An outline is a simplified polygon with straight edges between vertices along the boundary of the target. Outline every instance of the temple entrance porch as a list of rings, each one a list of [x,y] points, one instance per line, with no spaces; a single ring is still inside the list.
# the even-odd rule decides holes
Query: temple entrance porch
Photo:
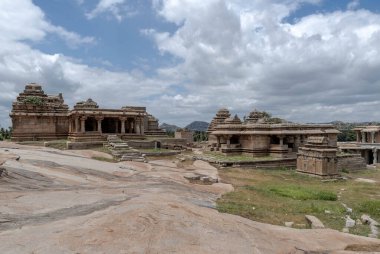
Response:
[[[140,118],[132,116],[121,116],[99,115],[76,115],[71,118],[69,126],[70,126],[69,140],[75,142],[92,142],[90,141],[98,142],[107,140],[107,136],[111,134],[116,135],[120,138],[124,140],[133,139],[140,139],[144,137],[144,123]]]

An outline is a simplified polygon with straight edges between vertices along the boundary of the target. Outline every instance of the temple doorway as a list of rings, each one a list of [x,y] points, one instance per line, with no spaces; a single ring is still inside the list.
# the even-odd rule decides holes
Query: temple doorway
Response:
[[[86,132],[97,131],[97,122],[95,118],[93,117],[88,117],[85,121],[85,130]]]
[[[239,144],[239,136],[235,135],[233,135],[230,139],[230,144]]]
[[[270,136],[270,144],[280,144],[280,139],[276,136]]]
[[[105,133],[120,133],[121,124],[120,123],[119,119],[115,118],[105,117],[102,121],[102,132]]]
[[[373,164],[374,160],[374,156],[372,150],[368,150],[367,153],[368,151],[368,159],[367,164],[369,165]]]

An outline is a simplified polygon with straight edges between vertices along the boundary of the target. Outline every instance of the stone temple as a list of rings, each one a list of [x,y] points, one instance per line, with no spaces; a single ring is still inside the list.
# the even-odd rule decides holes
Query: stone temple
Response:
[[[158,120],[151,115],[147,113],[145,107],[125,106],[120,109],[109,109],[99,108],[98,104],[91,99],[77,103],[71,111],[65,103],[62,94],[53,96],[45,94],[40,85],[33,83],[26,85],[25,89],[12,104],[12,110],[10,114],[12,121],[13,130],[12,141],[29,141],[46,140],[67,139],[74,142],[99,141],[105,141],[109,134],[117,134],[122,140],[135,139],[143,139],[148,136],[165,136],[165,131],[158,128]]]
[[[299,148],[297,159],[297,171],[300,172],[321,176],[334,176],[339,175],[337,165],[338,167],[337,146],[330,146],[327,137],[310,136],[304,146]]]
[[[339,143],[339,149],[344,152],[354,154],[359,154],[365,159],[366,163],[370,165],[372,164],[376,164],[380,162],[380,126],[371,125],[373,126],[360,126],[353,129],[356,134],[356,142],[345,142]]]
[[[279,119],[275,119],[269,118],[265,112],[260,112],[256,110],[252,111],[243,121],[236,115],[232,118],[229,111],[223,108],[219,110],[210,124],[208,131],[209,137],[209,143],[211,150],[218,151],[226,155],[237,155],[242,154],[254,157],[269,156],[280,158],[285,158],[296,157],[299,148],[307,143],[308,137],[315,136],[322,137],[326,137],[328,147],[337,147],[337,134],[340,132],[331,125],[327,124],[298,124],[286,122]]]

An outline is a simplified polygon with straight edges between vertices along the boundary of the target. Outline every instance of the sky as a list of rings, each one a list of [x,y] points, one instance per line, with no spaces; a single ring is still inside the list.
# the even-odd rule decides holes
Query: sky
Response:
[[[66,103],[71,107],[77,102],[91,98],[104,108],[120,108],[127,105],[147,107],[147,111],[163,122],[184,126],[196,120],[210,122],[218,109],[225,107],[242,118],[255,108],[269,112],[274,116],[297,122],[326,122],[337,120],[354,122],[363,121],[380,121],[380,1],[375,0],[158,0],[0,0],[0,126],[6,127],[10,125],[9,115],[12,103],[28,82],[40,83],[47,94],[57,94],[62,92]]]

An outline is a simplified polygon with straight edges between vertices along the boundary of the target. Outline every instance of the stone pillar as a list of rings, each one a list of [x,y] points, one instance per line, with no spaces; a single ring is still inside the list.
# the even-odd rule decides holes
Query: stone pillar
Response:
[[[119,119],[121,122],[121,133],[124,134],[125,134],[125,124],[126,118],[122,117]]]
[[[298,149],[300,147],[301,143],[301,139],[300,135],[297,135],[295,138],[295,148]]]
[[[360,135],[359,131],[356,131],[356,142],[358,142],[359,144],[360,140]]]
[[[375,143],[375,132],[371,132],[371,143]]]
[[[365,132],[362,131],[361,133],[362,139],[362,143],[366,143],[366,137]]]
[[[101,117],[98,117],[96,118],[97,122],[97,130],[101,135],[102,133],[102,120],[105,118]]]
[[[72,131],[72,121],[73,120],[69,119],[69,133],[73,132]]]
[[[79,117],[76,117],[75,120],[75,132],[80,132]]]
[[[144,135],[144,122],[143,118],[140,118],[140,134],[143,135]]]
[[[228,136],[230,135],[226,136],[227,147],[231,146],[230,145],[230,136]]]
[[[377,148],[373,148],[373,164],[377,164],[377,158],[378,160],[377,155]]]
[[[86,117],[81,117],[80,121],[81,119],[81,132],[84,133],[85,131],[85,123]]]
[[[279,136],[280,142],[280,146],[283,146],[284,137],[283,136]]]
[[[140,134],[140,119],[136,118],[135,121],[135,126],[136,134]]]

